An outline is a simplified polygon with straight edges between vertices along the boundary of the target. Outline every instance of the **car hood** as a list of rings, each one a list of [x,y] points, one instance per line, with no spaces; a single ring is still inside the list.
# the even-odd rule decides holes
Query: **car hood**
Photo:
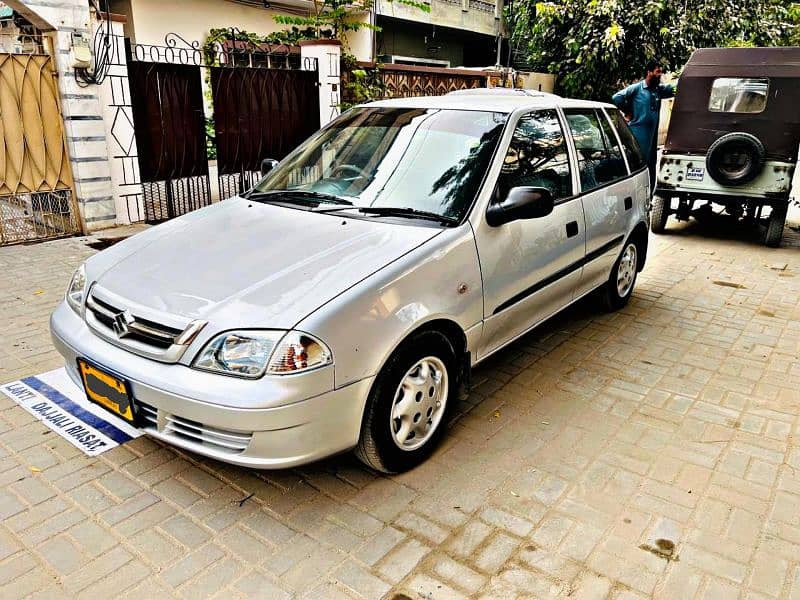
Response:
[[[306,316],[342,292],[433,237],[442,230],[431,227],[348,217],[346,212],[341,214],[322,214],[233,198],[154,228],[114,246],[97,256],[88,273],[102,289],[126,301],[129,306],[186,319],[205,319],[223,327],[249,327],[292,328]]]

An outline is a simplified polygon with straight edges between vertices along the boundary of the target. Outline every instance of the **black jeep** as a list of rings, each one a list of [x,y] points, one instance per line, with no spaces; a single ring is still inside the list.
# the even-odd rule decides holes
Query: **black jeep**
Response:
[[[680,77],[652,204],[651,229],[657,233],[663,232],[670,213],[680,220],[703,217],[712,213],[712,203],[720,205],[732,216],[760,221],[764,207],[770,208],[765,241],[768,246],[776,247],[780,245],[789,202],[789,196],[800,144],[800,48],[730,48],[726,49],[702,49],[694,52]]]

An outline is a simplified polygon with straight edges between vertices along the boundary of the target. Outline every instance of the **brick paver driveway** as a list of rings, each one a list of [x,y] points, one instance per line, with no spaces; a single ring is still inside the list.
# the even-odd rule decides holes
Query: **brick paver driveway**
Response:
[[[599,313],[591,299],[561,315],[477,370],[477,386],[434,459],[411,473],[391,478],[375,476],[347,455],[292,472],[254,472],[205,460],[142,438],[90,460],[5,398],[0,403],[0,598],[17,598],[29,595],[151,598],[165,596],[376,598],[637,597],[800,598],[800,239],[794,233],[781,250],[768,250],[742,232],[703,235],[698,225],[670,225],[669,234],[652,238],[652,255],[629,307],[616,314]],[[31,246],[0,249],[0,383],[53,368],[60,362],[48,343],[47,317],[76,265],[93,251],[80,238]]]

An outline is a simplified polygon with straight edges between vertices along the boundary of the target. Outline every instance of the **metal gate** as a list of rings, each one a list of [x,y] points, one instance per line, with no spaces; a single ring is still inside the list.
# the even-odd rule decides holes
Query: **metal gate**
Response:
[[[60,108],[55,66],[52,57],[46,54],[20,54],[0,53],[0,165],[0,245],[52,238],[78,233],[81,229],[73,191],[73,181]]]
[[[199,68],[188,65],[133,61],[128,64],[134,130],[138,149],[139,170],[143,188],[145,221],[157,222],[177,216],[211,203],[206,152],[204,111]]]
[[[218,173],[221,196],[228,197],[241,192],[255,184],[260,175],[260,163],[265,158],[281,159],[319,128],[319,100],[316,71],[245,68],[214,67],[210,70],[214,107]]]
[[[319,127],[319,99],[316,61],[301,59],[299,48],[290,46],[269,46],[240,40],[241,33],[233,29],[229,41],[202,48],[198,42],[188,42],[175,34],[167,34],[164,46],[136,45],[128,50],[128,74],[139,170],[143,190],[144,220],[157,223],[212,203],[212,192],[209,177],[208,149],[212,146],[216,151],[220,198],[224,199],[251,187],[258,178],[261,161],[265,158],[281,159]],[[204,79],[213,105],[213,135],[204,108]]]

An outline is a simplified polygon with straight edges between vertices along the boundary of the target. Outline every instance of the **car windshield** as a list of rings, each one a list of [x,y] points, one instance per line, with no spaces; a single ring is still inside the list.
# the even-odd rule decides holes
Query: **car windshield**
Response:
[[[487,170],[507,118],[507,114],[481,111],[367,107],[351,109],[299,147],[256,185],[251,196],[278,191],[309,192],[309,202],[321,203],[320,193],[351,202],[355,207],[412,209],[460,220],[473,202]]]

